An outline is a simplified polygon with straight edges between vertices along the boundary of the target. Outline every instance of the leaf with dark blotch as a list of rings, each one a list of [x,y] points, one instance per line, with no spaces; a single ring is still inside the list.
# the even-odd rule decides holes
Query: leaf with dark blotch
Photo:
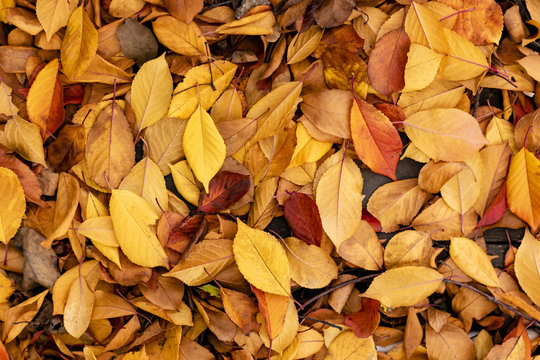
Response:
[[[41,200],[42,190],[39,182],[35,173],[25,164],[14,156],[6,153],[4,149],[0,145],[0,166],[10,169],[16,174],[23,189],[26,199],[41,206],[46,204]]]
[[[491,225],[495,223],[501,219],[507,210],[508,208],[506,200],[506,183],[504,183],[501,189],[478,223],[475,228]]]
[[[249,191],[250,185],[250,181],[249,176],[226,171],[221,171],[209,182],[209,193],[202,194],[198,211],[209,213],[215,213],[228,208],[240,199]]]
[[[166,247],[172,249],[181,253],[183,253],[189,245],[193,237],[199,229],[204,218],[204,215],[200,214],[196,214],[198,215],[189,216],[184,219],[176,228],[174,228],[169,237]]]
[[[345,325],[351,327],[355,335],[360,338],[366,338],[372,335],[379,324],[380,318],[379,308],[380,302],[371,298],[363,297],[361,301],[362,307],[360,311],[347,315],[345,319]]]
[[[85,130],[83,125],[65,125],[60,132],[57,138],[48,146],[48,160],[50,165],[58,172],[67,172],[83,158],[86,144]]]
[[[388,97],[393,93],[402,89],[405,84],[404,76],[405,66],[407,62],[407,54],[409,50],[411,42],[409,36],[401,29],[397,29],[389,32],[380,38],[375,45],[371,53],[367,68],[369,79],[373,88],[382,94]]]
[[[320,246],[322,235],[322,225],[318,208],[314,200],[304,193],[293,192],[285,203],[284,208],[284,215],[295,236],[309,244],[312,245]]]

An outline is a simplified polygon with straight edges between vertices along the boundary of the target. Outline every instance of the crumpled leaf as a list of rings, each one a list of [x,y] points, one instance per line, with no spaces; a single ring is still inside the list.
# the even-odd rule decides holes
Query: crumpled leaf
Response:
[[[22,228],[19,232],[23,239],[23,247],[25,260],[25,264],[23,278],[23,285],[26,289],[30,289],[39,284],[52,290],[54,284],[60,275],[56,253],[51,249],[44,249],[40,244],[45,238],[34,230],[27,228]]]
[[[21,332],[36,315],[40,309],[49,290],[45,290],[39,294],[32,297],[19,304],[8,309],[5,315],[4,325],[2,339],[5,343],[9,343],[18,336]]]

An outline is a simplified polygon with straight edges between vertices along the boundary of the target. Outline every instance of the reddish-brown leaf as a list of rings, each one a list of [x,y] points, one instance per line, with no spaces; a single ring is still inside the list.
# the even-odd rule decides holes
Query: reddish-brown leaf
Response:
[[[479,221],[475,228],[491,225],[495,223],[502,218],[508,208],[506,200],[506,183],[504,183],[499,192],[480,220]]]
[[[244,175],[227,171],[221,171],[209,182],[209,193],[202,194],[199,203],[198,211],[208,213],[215,213],[228,208],[240,199],[249,191],[250,185],[250,180],[248,175]]]
[[[363,220],[367,222],[371,225],[375,232],[381,232],[382,228],[381,224],[378,219],[373,216],[368,210],[364,208],[362,212],[362,220]]]
[[[322,235],[322,224],[318,208],[314,200],[304,193],[293,192],[285,203],[284,206],[284,212],[285,218],[293,231],[296,237],[303,240],[310,245],[320,246]]]
[[[202,222],[205,216],[201,214],[196,214],[185,218],[171,233],[168,240],[166,247],[174,250],[180,253],[184,252],[191,242],[193,237],[197,232],[201,226]]]
[[[351,327],[355,335],[360,338],[367,338],[373,334],[378,326],[380,319],[379,307],[380,302],[371,298],[363,297],[361,303],[362,307],[360,311],[347,315],[345,319],[345,325]]]
[[[84,87],[80,84],[74,84],[72,85],[66,86],[65,85],[63,94],[64,98],[64,103],[65,105],[70,104],[79,104],[82,102],[84,94]]]
[[[85,129],[83,125],[65,125],[61,130],[58,136],[48,147],[48,160],[50,165],[58,172],[67,172],[83,158],[86,142]]]
[[[384,114],[392,123],[397,130],[403,127],[403,122],[405,121],[406,117],[402,109],[398,106],[394,104],[383,102],[385,103],[379,103],[373,104],[376,108]]]
[[[407,54],[409,50],[411,41],[409,37],[403,29],[397,29],[387,33],[379,39],[371,52],[367,68],[368,76],[372,86],[376,90],[380,93],[388,97],[393,93],[402,89],[405,85],[404,74],[405,66],[407,62]]]
[[[398,160],[402,147],[401,139],[396,129],[385,115],[374,107],[374,106],[359,98],[355,97],[351,110],[351,134],[356,152],[358,156],[372,171],[389,177],[396,181],[395,174]]]
[[[28,200],[41,206],[46,204],[41,200],[42,190],[40,184],[35,173],[25,164],[14,156],[6,153],[4,149],[0,146],[0,166],[10,169],[16,174],[23,188],[24,193],[27,199]]]

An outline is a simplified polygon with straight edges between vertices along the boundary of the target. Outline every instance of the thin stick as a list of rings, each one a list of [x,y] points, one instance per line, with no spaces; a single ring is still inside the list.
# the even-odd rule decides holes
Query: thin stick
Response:
[[[318,319],[305,316],[301,315],[298,315],[299,318],[304,319],[321,323],[338,329],[342,331],[342,327],[331,323],[323,320]]]

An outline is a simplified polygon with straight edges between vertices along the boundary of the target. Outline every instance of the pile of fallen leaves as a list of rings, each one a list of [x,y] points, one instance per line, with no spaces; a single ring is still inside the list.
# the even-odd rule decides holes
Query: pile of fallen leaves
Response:
[[[0,359],[287,359],[349,360],[378,359],[531,359],[540,341],[540,159],[540,93],[536,91],[540,77],[540,2],[479,0],[242,0],[110,0],[78,2],[66,0],[3,0],[0,5],[0,338]],[[490,245],[488,231],[498,234],[499,250]]]

